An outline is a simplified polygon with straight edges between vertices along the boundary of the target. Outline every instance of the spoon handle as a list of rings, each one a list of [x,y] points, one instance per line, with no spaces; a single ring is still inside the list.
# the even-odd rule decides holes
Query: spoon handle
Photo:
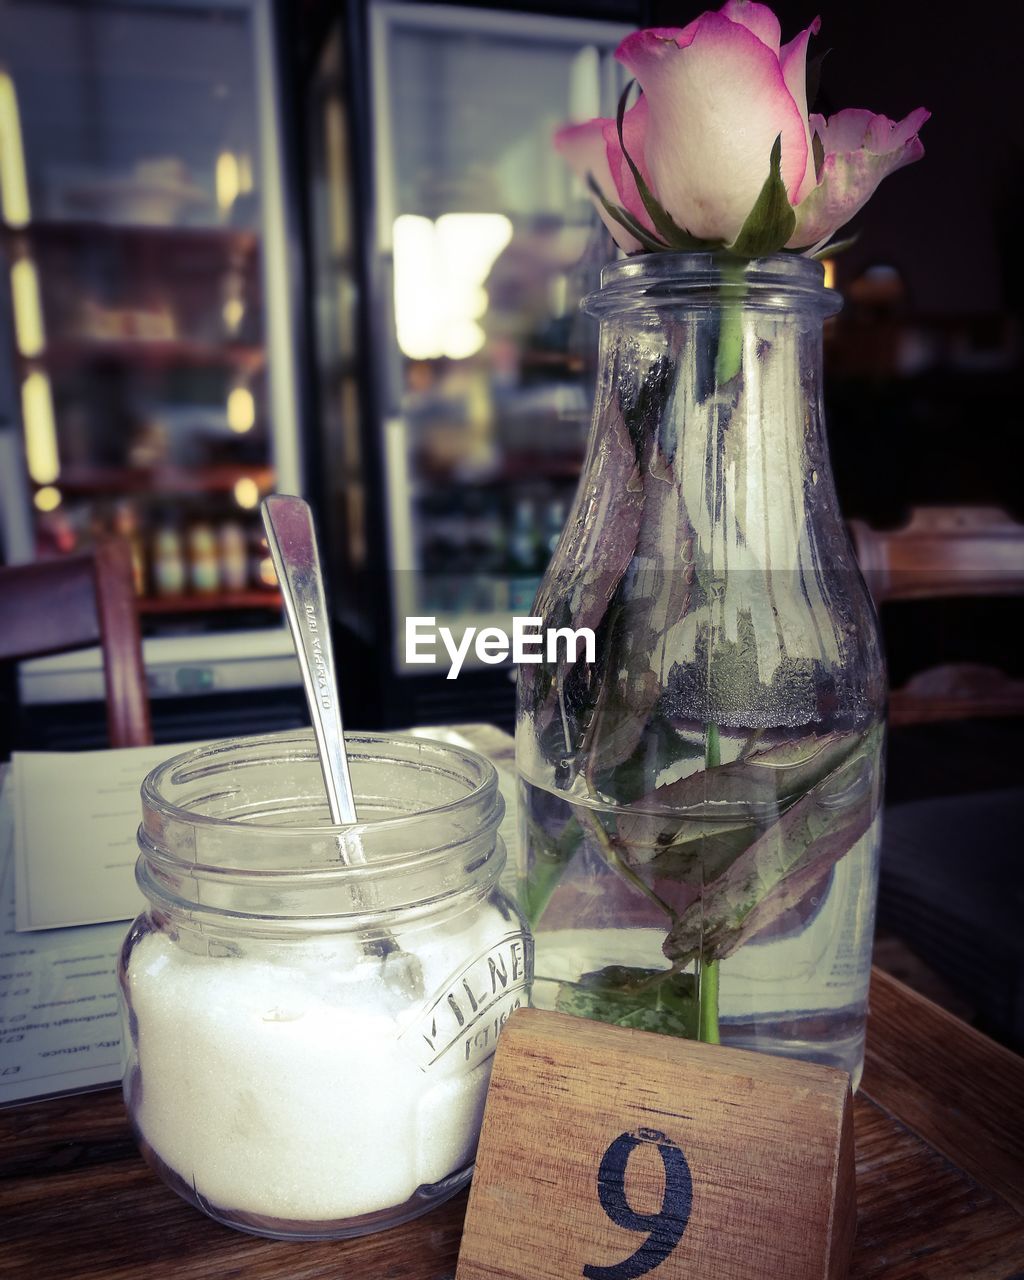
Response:
[[[261,512],[299,663],[322,768],[332,822],[337,825],[351,824],[357,821],[337,693],[334,662],[322,575],[311,511],[304,499],[288,495],[269,495],[262,503]]]

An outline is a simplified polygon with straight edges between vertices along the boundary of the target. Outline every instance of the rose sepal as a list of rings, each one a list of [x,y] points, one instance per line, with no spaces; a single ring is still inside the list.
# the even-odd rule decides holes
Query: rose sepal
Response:
[[[769,173],[754,204],[729,252],[739,257],[747,259],[762,257],[779,251],[793,233],[796,223],[796,215],[790,203],[781,172],[782,137],[779,133],[771,149]]]

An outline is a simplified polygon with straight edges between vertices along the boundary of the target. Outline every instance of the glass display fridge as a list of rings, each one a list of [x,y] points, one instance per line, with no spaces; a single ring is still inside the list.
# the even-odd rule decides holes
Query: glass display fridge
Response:
[[[566,121],[613,114],[625,75],[611,54],[640,14],[618,5],[616,17],[513,13],[506,9],[367,1],[330,24],[310,79],[307,99],[314,348],[324,470],[321,497],[349,639],[366,641],[352,656],[376,674],[376,708],[394,723],[460,717],[509,721],[513,697],[510,667],[474,671],[472,654],[457,681],[446,681],[447,663],[428,669],[406,661],[406,617],[432,617],[458,637],[467,627],[509,626],[512,614],[528,614],[539,579],[560,534],[578,478],[588,426],[596,327],[577,307],[615,251],[584,190],[552,147],[553,133]]]
[[[295,292],[288,261],[295,236],[285,195],[275,15],[271,0],[165,0],[1,1],[0,6],[0,312],[6,333],[0,336],[0,496],[5,559],[12,563],[81,551],[103,534],[119,534],[131,542],[150,690],[154,697],[296,685],[298,678],[256,509],[267,490],[299,491],[301,426],[296,388]],[[75,702],[103,695],[98,653],[85,652],[22,665],[21,699],[28,703]]]

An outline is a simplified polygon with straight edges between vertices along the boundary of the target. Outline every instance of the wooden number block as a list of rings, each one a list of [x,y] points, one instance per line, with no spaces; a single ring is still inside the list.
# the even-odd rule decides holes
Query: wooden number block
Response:
[[[834,1069],[622,1028],[526,1008],[513,1014],[502,1033],[496,1054],[455,1280],[630,1280],[649,1275],[662,1280],[834,1280],[848,1273],[856,1217],[851,1102],[848,1076]]]

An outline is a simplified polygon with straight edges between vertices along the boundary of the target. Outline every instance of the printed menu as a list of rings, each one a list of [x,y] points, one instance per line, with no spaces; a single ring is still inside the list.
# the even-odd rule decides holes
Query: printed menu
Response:
[[[115,1083],[121,1075],[120,1053],[121,1033],[115,981],[116,957],[125,932],[125,923],[20,933],[15,930],[14,814],[11,799],[11,774],[9,770],[0,790],[0,1105],[46,1095],[90,1089]]]
[[[146,904],[135,883],[136,833],[140,818],[139,786],[151,769],[195,744],[94,751],[15,753],[9,778],[15,815],[16,917],[18,930],[48,929],[133,919]]]

